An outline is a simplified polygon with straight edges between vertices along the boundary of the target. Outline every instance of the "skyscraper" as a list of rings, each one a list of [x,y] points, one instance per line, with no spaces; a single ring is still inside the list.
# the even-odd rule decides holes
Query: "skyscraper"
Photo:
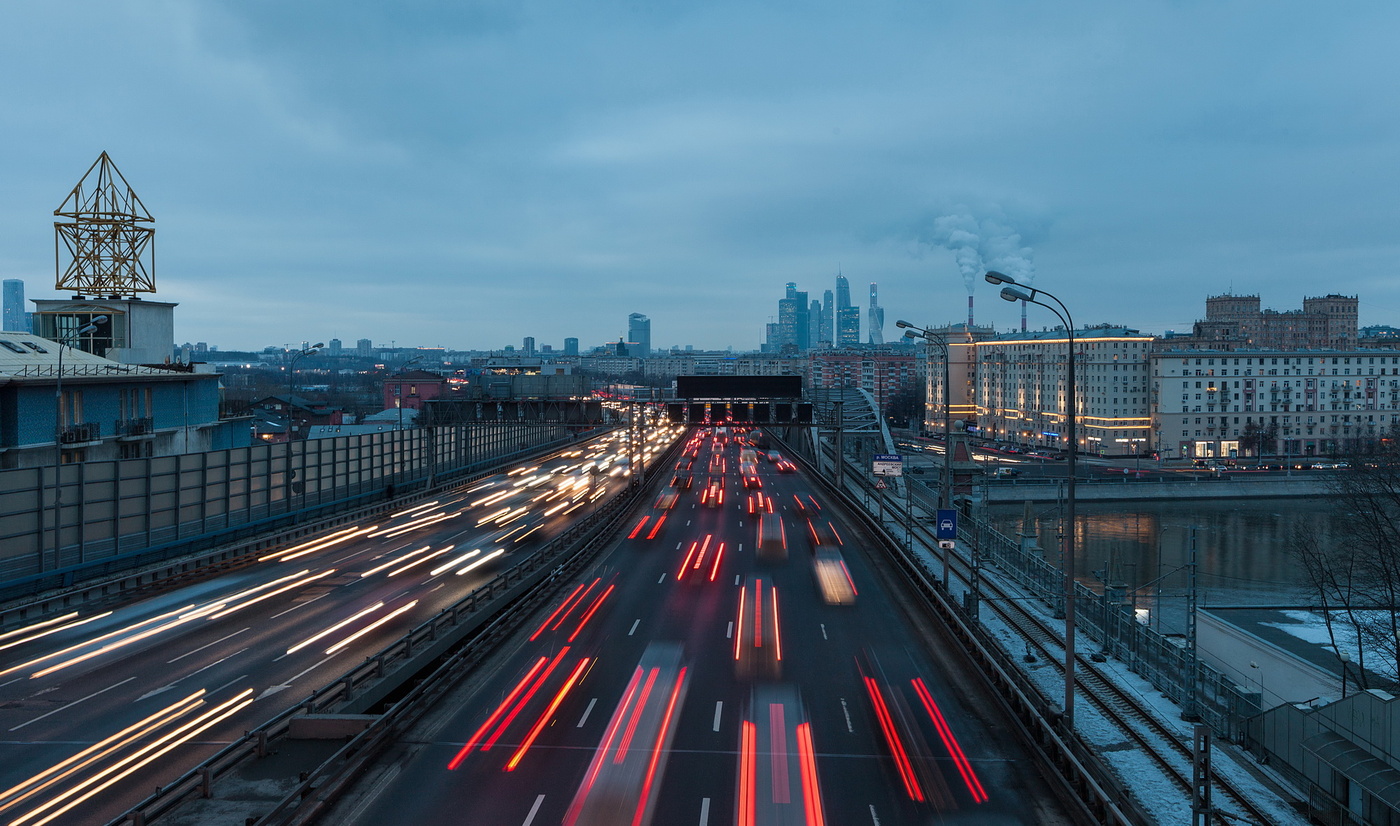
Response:
[[[17,332],[29,332],[25,320],[26,311],[24,305],[24,282],[19,279],[4,279],[3,284],[3,314],[0,318],[0,326],[4,331]]]
[[[823,305],[820,323],[819,344],[823,347],[831,347],[834,340],[834,326],[835,312],[833,290],[825,290],[823,296]]]
[[[778,327],[780,351],[805,351],[808,346],[810,325],[809,320],[809,306],[806,292],[797,290],[796,282],[788,282],[786,286],[786,297],[779,301]]]
[[[524,356],[531,357],[536,354],[536,339],[532,336],[524,336],[522,343],[522,350]]]
[[[838,275],[836,281],[836,315],[834,320],[835,330],[835,339],[834,343],[836,347],[853,347],[859,345],[859,308],[851,305],[849,282],[843,275]]]
[[[883,337],[884,309],[878,305],[878,288],[876,282],[871,282],[869,288],[868,342],[872,345],[882,345],[884,341]]]
[[[815,349],[821,346],[820,336],[822,329],[822,305],[820,301],[813,299],[810,304],[808,317],[809,327],[808,348]]]
[[[564,355],[569,356],[579,356],[579,340],[575,337],[565,337],[563,345],[564,351]]]
[[[635,357],[645,358],[650,356],[652,351],[651,342],[651,327],[649,318],[645,315],[640,313],[633,313],[628,316],[628,341],[637,347],[628,347],[629,354]]]

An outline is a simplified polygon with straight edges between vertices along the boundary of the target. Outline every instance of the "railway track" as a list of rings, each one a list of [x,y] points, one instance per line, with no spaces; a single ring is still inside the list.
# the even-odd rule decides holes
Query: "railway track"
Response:
[[[1193,747],[1116,682],[1103,675],[1094,663],[1081,656],[1076,657],[1076,683],[1079,701],[1086,701],[1166,774],[1189,800],[1193,789]],[[1026,606],[1026,594],[1014,592],[1000,582],[1000,577],[987,577],[984,569],[979,581],[984,603],[1018,633],[1027,646],[1063,675],[1064,644],[1061,630]],[[1212,778],[1212,802],[1217,822],[1269,824],[1274,819],[1225,776],[1215,772]],[[958,554],[950,554],[950,571],[963,588],[971,588],[971,563]],[[916,522],[912,531],[929,547],[936,547],[936,536],[924,525]],[[891,498],[889,505],[902,505]]]

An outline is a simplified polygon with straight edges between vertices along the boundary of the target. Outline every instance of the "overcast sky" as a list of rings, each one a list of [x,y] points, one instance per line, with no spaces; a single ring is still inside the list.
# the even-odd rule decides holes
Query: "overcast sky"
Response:
[[[458,348],[498,348],[532,334],[544,345],[577,335],[585,347],[623,335],[630,311],[651,316],[654,346],[756,348],[788,280],[819,297],[841,269],[862,306],[868,281],[878,281],[888,317],[938,324],[966,317],[965,272],[985,263],[1026,274],[1069,304],[1079,325],[1112,322],[1151,332],[1189,328],[1210,293],[1260,294],[1266,307],[1297,309],[1305,295],[1359,294],[1361,322],[1400,324],[1397,244],[1400,5],[1255,2],[1099,3],[693,0],[550,2],[78,2],[7,4],[0,22],[0,276],[25,278],[30,298],[54,297],[52,212],[100,152],[106,149],[156,219],[157,299],[178,302],[175,338],[240,349],[327,338]],[[1019,312],[976,277],[977,322],[1012,328]],[[1032,327],[1054,321],[1032,306]]]

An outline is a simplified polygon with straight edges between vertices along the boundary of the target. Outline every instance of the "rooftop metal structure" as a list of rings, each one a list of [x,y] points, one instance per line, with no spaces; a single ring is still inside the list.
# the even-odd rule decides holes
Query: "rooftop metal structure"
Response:
[[[53,214],[68,221],[55,221],[55,255],[56,289],[72,291],[80,295],[99,295],[115,298],[155,292],[154,269],[153,218],[104,150]]]

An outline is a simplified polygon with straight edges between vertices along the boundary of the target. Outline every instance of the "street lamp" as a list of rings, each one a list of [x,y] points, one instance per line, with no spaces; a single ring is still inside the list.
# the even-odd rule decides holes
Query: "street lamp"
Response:
[[[943,467],[940,485],[939,508],[948,508],[951,497],[951,462],[950,393],[950,352],[947,339],[926,329],[918,327],[904,320],[898,320],[895,326],[905,330],[904,337],[910,339],[922,338],[927,345],[940,347],[943,357],[942,412],[945,442]]]
[[[1021,284],[1011,277],[995,271],[987,271],[984,276],[986,281],[994,285],[1003,285],[1000,295],[1004,300],[1032,303],[1048,309],[1058,317],[1066,329],[1068,346],[1067,367],[1066,416],[1068,449],[1067,460],[1068,479],[1066,508],[1068,529],[1064,536],[1062,553],[1065,583],[1065,689],[1064,712],[1067,724],[1072,727],[1075,679],[1075,567],[1077,419],[1074,338],[1074,325],[1071,313],[1059,298],[1048,292]],[[1043,296],[1054,302],[1053,306],[1038,299]]]
[[[1338,651],[1338,658],[1340,663],[1341,685],[1341,698],[1344,700],[1347,696],[1347,669],[1350,658],[1348,652],[1342,651]]]
[[[317,343],[311,347],[301,350],[290,356],[288,368],[288,389],[286,433],[288,443],[292,440],[292,410],[294,390],[295,363],[303,357],[316,354],[325,344]]]
[[[422,360],[424,356],[416,356],[403,364],[399,367],[396,391],[396,406],[398,410],[398,430],[402,431],[403,417],[403,399],[402,394],[403,374],[405,369],[409,366]]]
[[[75,341],[98,330],[100,325],[108,320],[107,315],[98,315],[90,318],[87,324],[67,336],[60,334],[56,335],[56,340],[59,345],[55,397],[54,494],[54,566],[58,566],[60,560],[61,540],[61,475],[63,426],[62,417],[63,409],[62,388],[64,347],[71,346],[67,341]],[[41,544],[39,558],[40,573],[44,569],[42,548]]]

